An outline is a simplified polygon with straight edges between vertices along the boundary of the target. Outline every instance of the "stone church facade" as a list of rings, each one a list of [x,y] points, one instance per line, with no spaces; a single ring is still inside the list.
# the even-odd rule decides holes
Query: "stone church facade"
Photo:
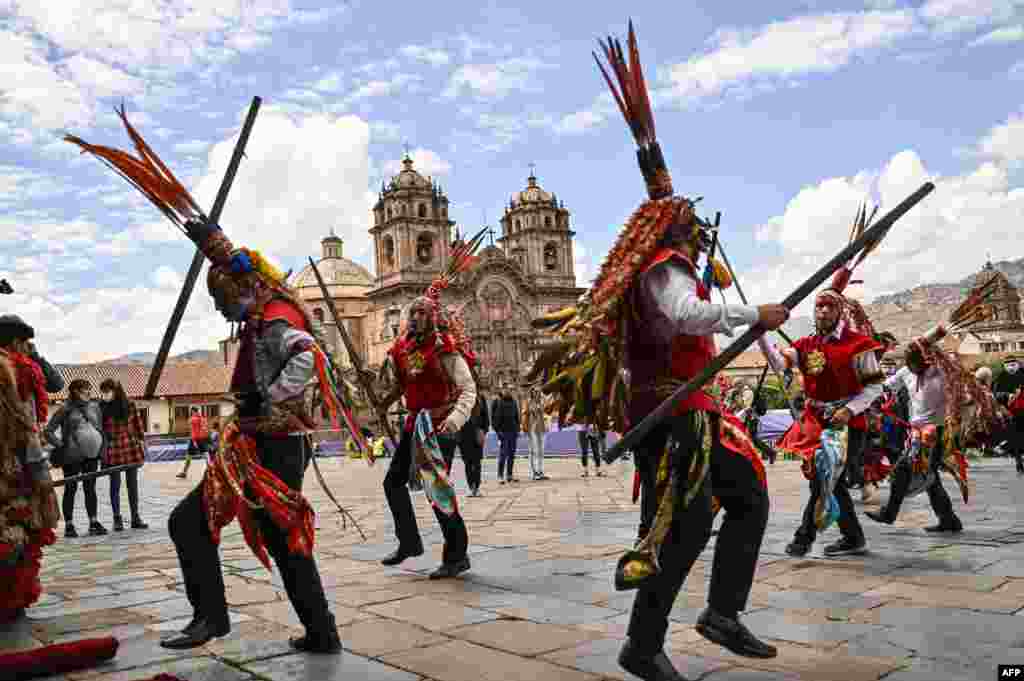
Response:
[[[525,188],[512,194],[502,217],[500,235],[479,251],[480,261],[472,271],[464,274],[441,296],[444,304],[460,308],[480,362],[480,380],[486,390],[516,386],[540,347],[541,338],[530,328],[530,320],[539,314],[573,304],[585,290],[576,286],[570,213],[554,194],[541,188],[532,172]],[[373,241],[376,276],[344,257],[342,240],[333,234],[322,241],[323,254],[317,265],[350,336],[370,369],[379,369],[395,339],[408,306],[448,264],[453,240],[471,236],[475,229],[459,229],[448,214],[449,199],[439,184],[415,170],[412,159],[405,157],[402,170],[381,188],[369,231]],[[345,367],[349,360],[311,268],[307,266],[291,282],[310,307],[327,345]]]

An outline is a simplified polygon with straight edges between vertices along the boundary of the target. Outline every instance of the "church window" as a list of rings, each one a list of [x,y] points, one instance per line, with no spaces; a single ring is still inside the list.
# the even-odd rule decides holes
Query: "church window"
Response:
[[[386,220],[390,220],[391,218],[391,209],[392,208],[388,207],[385,210],[385,216]]]
[[[406,204],[402,203],[400,206],[400,209],[401,215],[405,216],[407,213],[407,208]]]
[[[417,238],[417,258],[421,264],[425,265],[430,264],[433,258],[433,235],[428,232],[422,232]]]
[[[418,217],[423,218],[427,216],[427,209],[425,204],[421,203],[418,206]]]
[[[383,255],[384,263],[390,267],[395,265],[395,246],[394,239],[389,235],[385,235],[383,239]]]
[[[556,244],[552,243],[547,243],[544,248],[544,259],[545,269],[549,271],[554,271],[558,269],[558,248]]]
[[[514,231],[516,232],[520,230],[521,228],[521,223],[519,219],[515,219],[515,227]]]
[[[552,225],[552,221],[550,216],[545,216],[544,221],[544,226],[549,229]]]

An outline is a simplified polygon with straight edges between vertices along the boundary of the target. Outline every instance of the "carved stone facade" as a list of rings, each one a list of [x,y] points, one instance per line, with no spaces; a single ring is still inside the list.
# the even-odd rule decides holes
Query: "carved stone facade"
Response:
[[[480,362],[480,380],[486,390],[517,385],[544,340],[529,326],[532,317],[573,304],[586,289],[576,287],[569,211],[550,194],[539,187],[532,173],[524,190],[513,194],[502,222],[502,237],[479,253],[480,261],[472,271],[461,276],[442,296],[443,303],[460,308]],[[332,233],[322,241],[323,254],[317,265],[352,340],[370,369],[379,369],[395,339],[408,306],[447,265],[453,239],[462,238],[448,214],[448,198],[438,183],[414,170],[412,159],[404,158],[402,171],[383,186],[373,212],[372,234],[377,276],[372,276],[365,268],[343,257],[343,241]],[[343,367],[351,365],[311,268],[306,266],[291,282],[310,307],[316,324],[330,350]]]

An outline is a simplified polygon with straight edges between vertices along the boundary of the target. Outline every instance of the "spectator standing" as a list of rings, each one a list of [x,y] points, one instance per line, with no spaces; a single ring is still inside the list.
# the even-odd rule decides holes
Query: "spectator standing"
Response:
[[[65,477],[97,471],[106,445],[102,427],[102,418],[99,406],[91,397],[92,385],[84,379],[74,379],[69,386],[69,400],[55,413],[44,431],[46,441],[60,450]],[[89,535],[96,536],[107,534],[107,530],[98,520],[98,504],[95,478],[83,482],[86,509],[89,519]],[[78,485],[73,482],[64,486],[62,508],[65,524],[65,538],[78,537],[74,524],[74,503]],[[60,438],[55,434],[60,429]]]
[[[470,489],[470,496],[479,497],[482,472],[483,447],[486,435],[491,426],[486,399],[478,389],[477,400],[469,418],[463,426],[459,433],[459,448],[465,466],[467,482]]]
[[[100,383],[101,402],[100,406],[104,437],[107,442],[102,461],[103,468],[131,464],[143,464],[145,459],[145,428],[139,411],[127,395],[121,383],[109,378]],[[131,517],[131,529],[147,529],[148,525],[140,518],[139,507],[138,467],[124,471]],[[120,505],[121,472],[114,472],[109,477],[110,502],[113,515],[113,528],[117,533],[125,529]]]
[[[1024,474],[1024,410],[1019,410],[1014,413],[1013,400],[1016,392],[1024,388],[1024,373],[1020,366],[1020,358],[1016,356],[1009,356],[1004,359],[1004,371],[995,379],[993,392],[998,402],[1011,411],[1012,417],[1005,435],[1005,439],[996,450],[1005,450],[1014,457],[1018,474]]]
[[[522,410],[521,420],[528,437],[530,467],[533,480],[541,480],[550,479],[543,473],[544,453],[544,439],[547,427],[543,406],[543,397],[538,387],[532,387],[529,392]]]
[[[588,456],[588,448],[592,453],[592,457],[595,464],[596,476],[600,477],[604,475],[601,469],[601,456],[603,452],[605,436],[604,433],[597,431],[596,427],[591,424],[588,424],[578,432],[579,443],[581,454],[581,460],[583,467],[582,477],[589,477]]]
[[[498,461],[498,478],[500,484],[518,482],[513,476],[513,472],[517,440],[520,431],[519,410],[516,401],[508,390],[503,390],[492,408],[492,426],[499,438],[500,446]]]
[[[187,477],[189,468],[194,455],[204,455],[209,449],[209,427],[206,419],[202,414],[198,407],[192,407],[190,421],[190,439],[188,448],[186,454],[186,460],[184,468],[177,477],[183,479]]]

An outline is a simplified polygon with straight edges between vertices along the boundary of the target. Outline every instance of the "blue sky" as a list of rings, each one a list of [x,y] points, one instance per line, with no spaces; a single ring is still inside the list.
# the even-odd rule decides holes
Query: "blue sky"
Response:
[[[542,187],[557,194],[573,214],[580,284],[586,285],[623,222],[644,197],[632,142],[590,55],[599,36],[626,33],[625,8],[605,3],[319,3],[282,0],[226,0],[219,2],[96,0],[0,0],[0,225],[7,236],[0,272],[19,291],[2,302],[36,324],[42,346],[56,361],[87,361],[156,348],[191,255],[190,244],[111,172],[59,140],[69,130],[91,142],[128,146],[111,109],[124,98],[130,118],[203,204],[209,206],[252,95],[265,99],[222,223],[236,243],[264,250],[286,268],[298,268],[332,227],[346,240],[346,255],[372,268],[368,213],[382,180],[394,172],[406,141],[420,170],[435,177],[450,195],[452,216],[465,229],[496,222],[511,193],[523,188],[532,161]],[[723,211],[723,241],[749,295],[762,303],[781,298],[844,243],[856,206],[864,199],[890,207],[928,178],[938,190],[899,225],[865,269],[864,297],[968,274],[991,252],[995,259],[1024,257],[1019,231],[1024,224],[1024,3],[1016,0],[834,3],[812,1],[649,3],[630,8],[656,110],[657,129],[679,194],[704,197],[705,212]],[[226,332],[202,289],[193,297],[174,351],[211,346]]]

